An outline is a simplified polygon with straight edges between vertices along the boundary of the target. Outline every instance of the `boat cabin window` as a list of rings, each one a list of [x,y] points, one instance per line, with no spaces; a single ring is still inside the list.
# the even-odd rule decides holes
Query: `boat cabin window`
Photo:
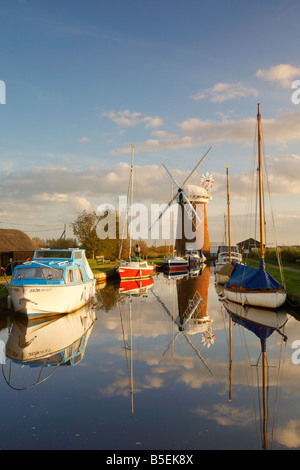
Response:
[[[83,276],[80,268],[76,268],[75,271],[75,276],[76,282],[82,282],[83,280]]]
[[[58,258],[71,259],[72,257],[72,252],[68,250],[39,250],[35,252],[34,259],[47,258]]]
[[[74,282],[74,278],[73,271],[72,269],[68,269],[67,271],[66,282],[68,283],[72,283]]]
[[[80,251],[74,251],[74,259],[82,259],[82,252]]]
[[[38,266],[38,267],[21,268],[17,268],[14,272],[14,279],[39,279],[54,280],[58,280],[62,278],[62,270],[60,269],[55,269],[51,268],[43,267],[42,268]]]

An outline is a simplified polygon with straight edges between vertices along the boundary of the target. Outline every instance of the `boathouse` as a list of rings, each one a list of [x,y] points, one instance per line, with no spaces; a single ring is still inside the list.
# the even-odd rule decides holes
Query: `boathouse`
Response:
[[[260,247],[260,242],[255,239],[251,238],[248,239],[237,243],[238,248],[240,253],[244,254],[251,253],[251,250],[254,249],[259,249]]]
[[[21,262],[25,261],[28,257],[32,258],[34,251],[39,248],[25,233],[19,230],[9,229],[0,229],[0,251],[1,271],[1,275],[8,264],[12,262]]]

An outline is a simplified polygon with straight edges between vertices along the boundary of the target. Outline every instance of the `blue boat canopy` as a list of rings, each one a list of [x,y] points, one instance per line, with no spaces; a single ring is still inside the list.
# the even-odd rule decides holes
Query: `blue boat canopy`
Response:
[[[265,267],[264,260],[260,259],[260,266],[258,269],[236,263],[233,260],[232,264],[234,265],[235,269],[232,275],[226,285],[226,287],[242,287],[248,290],[275,290],[279,288],[280,284],[270,275],[265,271]]]

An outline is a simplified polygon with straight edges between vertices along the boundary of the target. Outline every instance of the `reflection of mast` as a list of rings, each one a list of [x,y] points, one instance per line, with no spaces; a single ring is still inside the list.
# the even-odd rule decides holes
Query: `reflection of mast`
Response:
[[[266,450],[268,449],[267,430],[267,422],[268,418],[267,411],[267,403],[266,382],[266,352],[265,348],[262,352],[262,364],[263,384],[263,430],[262,428],[263,433],[263,437],[264,449]]]
[[[229,400],[231,403],[232,376],[232,320],[230,316],[229,317]]]
[[[261,353],[255,366],[258,367],[260,356],[261,358],[262,372],[262,406],[261,427],[262,445],[264,450],[268,450],[268,419],[269,417],[267,385],[267,367],[271,367],[267,364],[266,347],[268,337],[275,331],[281,335],[284,341],[288,340],[282,330],[290,317],[284,311],[279,312],[267,309],[260,309],[251,307],[245,308],[239,304],[227,301],[223,304],[235,323],[239,324],[248,330],[252,332],[259,338],[261,346]]]
[[[133,359],[132,336],[132,312],[131,305],[132,301],[130,293],[129,296],[129,310],[130,332],[130,346],[128,347],[125,336],[125,331],[124,329],[123,316],[120,302],[119,307],[121,322],[123,339],[126,359],[128,374],[131,399],[131,411],[132,415],[134,414],[133,391]],[[129,348],[130,354],[130,364],[129,364],[127,351]]]
[[[134,414],[133,399],[133,357],[132,338],[132,310],[131,308],[132,300],[130,295],[129,304],[129,308],[130,328],[130,379],[131,401],[131,408],[132,414]]]

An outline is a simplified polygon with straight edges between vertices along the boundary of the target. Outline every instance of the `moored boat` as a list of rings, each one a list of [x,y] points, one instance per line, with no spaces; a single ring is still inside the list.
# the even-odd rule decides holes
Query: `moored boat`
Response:
[[[217,258],[215,262],[216,272],[217,272],[224,266],[232,261],[234,261],[238,263],[242,263],[242,254],[238,252],[238,251],[237,247],[233,246],[230,247],[230,251],[228,246],[224,246],[218,248]]]
[[[7,280],[6,288],[8,289],[15,312],[27,315],[28,318],[35,318],[47,315],[54,314],[70,313],[75,311],[87,304],[94,298],[95,292],[95,280],[85,255],[85,251],[80,249],[41,249],[35,251],[32,260],[15,267],[10,281]]]
[[[188,266],[188,260],[184,258],[177,256],[170,256],[166,258],[165,258],[163,263],[164,264],[160,265],[160,269],[165,271],[172,272],[179,272],[186,271]]]
[[[116,268],[116,272],[121,280],[124,279],[128,279],[141,278],[150,277],[153,273],[153,269],[154,269],[153,265],[149,265],[147,261],[140,258],[132,257],[128,260],[123,262]]]
[[[286,300],[286,293],[285,289],[281,288],[279,282],[266,272],[265,265],[264,226],[264,205],[263,184],[262,161],[262,142],[260,105],[258,104],[257,120],[258,138],[258,167],[259,211],[260,235],[260,261],[259,268],[254,268],[244,265],[236,265],[236,269],[225,286],[224,291],[227,299],[245,305],[251,305],[257,307],[276,309],[283,305]]]
[[[202,250],[187,250],[185,256],[186,260],[187,259],[189,267],[190,266],[197,266],[206,262],[206,258],[203,253]]]
[[[129,233],[129,257],[126,261],[122,261],[116,269],[116,273],[120,279],[125,279],[142,278],[152,276],[154,268],[153,265],[148,264],[147,260],[145,260],[139,257],[131,257],[131,243],[132,245],[131,233]],[[133,204],[133,180],[134,158],[134,147],[132,147],[132,152],[131,167],[129,183],[128,195],[130,191],[131,199],[131,207]],[[121,247],[120,249],[119,258],[121,257]],[[127,222],[126,218],[124,222]],[[127,203],[128,206],[128,200]]]

